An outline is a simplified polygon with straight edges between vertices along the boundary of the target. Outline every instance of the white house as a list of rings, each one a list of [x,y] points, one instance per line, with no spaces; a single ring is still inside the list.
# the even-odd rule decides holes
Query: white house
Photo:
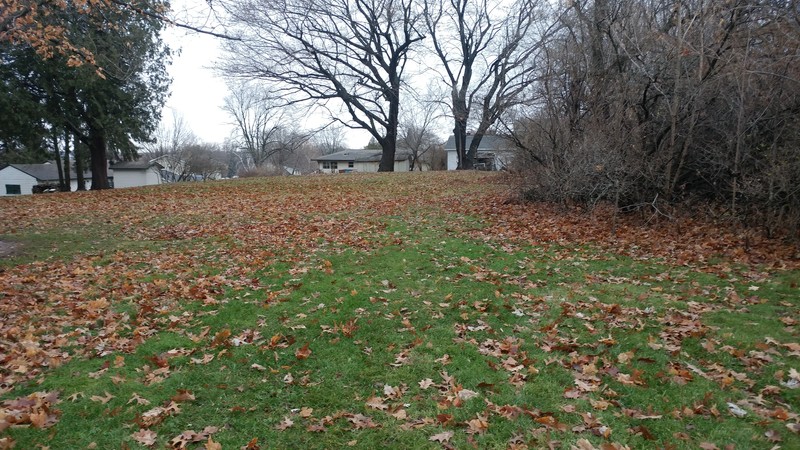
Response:
[[[32,194],[34,186],[44,184],[58,185],[59,179],[57,165],[52,163],[42,164],[10,164],[0,169],[0,196]],[[162,166],[154,161],[140,160],[138,161],[122,162],[110,165],[108,175],[113,187],[120,188],[160,184]],[[77,177],[75,171],[71,169],[70,176],[70,191],[77,191]],[[91,188],[91,172],[85,170],[84,175],[87,190]]]
[[[161,172],[163,166],[154,160],[140,159],[135,161],[118,162],[109,166],[113,174],[114,188],[123,188],[161,184],[162,179]]]
[[[513,143],[504,137],[492,135],[484,135],[481,140],[477,152],[477,157],[475,163],[475,168],[485,170],[501,170],[506,168],[512,162],[514,151],[514,147]],[[456,150],[455,139],[453,135],[451,135],[445,145],[445,149],[447,156],[447,170],[456,170],[458,165],[458,158]],[[466,138],[466,148],[468,149],[474,136],[468,135]]]
[[[59,184],[59,179],[58,170],[56,165],[51,163],[43,164],[10,164],[0,169],[0,196],[31,194],[33,193],[33,187],[40,184]],[[77,190],[77,177],[73,169],[70,173],[70,180],[71,190]],[[87,171],[84,174],[87,189],[91,187],[91,173]]]
[[[311,159],[318,162],[320,172],[325,173],[375,172],[377,172],[382,155],[382,150],[356,150],[352,149],[338,152]],[[394,171],[398,172],[403,171],[409,171],[410,166],[408,153],[398,150],[395,155],[394,162]]]

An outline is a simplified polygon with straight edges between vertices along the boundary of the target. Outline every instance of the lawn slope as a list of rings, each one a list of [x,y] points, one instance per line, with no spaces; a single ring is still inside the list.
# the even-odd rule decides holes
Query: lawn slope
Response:
[[[616,217],[603,209],[589,215],[542,205],[515,205],[501,175],[475,173],[401,173],[257,179],[0,199],[0,240],[15,244],[0,264],[0,448],[370,448],[742,448],[800,448],[800,304],[797,249],[750,234],[744,247],[741,233],[695,219],[642,223],[641,217]]]

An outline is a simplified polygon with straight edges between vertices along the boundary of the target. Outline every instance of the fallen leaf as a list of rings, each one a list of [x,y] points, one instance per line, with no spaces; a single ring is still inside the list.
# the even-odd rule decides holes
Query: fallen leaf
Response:
[[[282,431],[287,429],[293,426],[294,425],[294,421],[290,418],[289,417],[285,417],[276,427],[277,429]]]
[[[99,402],[102,404],[106,404],[112,399],[116,397],[106,391],[105,392],[105,396],[94,395],[90,397],[90,400],[97,402]]]
[[[205,450],[222,450],[222,446],[220,443],[216,442],[210,437],[207,440],[204,445]]]
[[[454,432],[450,431],[445,431],[441,433],[439,433],[429,437],[429,441],[439,442],[442,443],[449,442],[452,437],[454,436]]]
[[[157,433],[147,429],[141,429],[130,436],[137,442],[145,446],[149,447],[156,444]]]
[[[302,360],[307,359],[310,355],[312,352],[310,348],[309,347],[309,343],[307,342],[304,346],[296,350],[295,355],[297,359]]]
[[[432,386],[434,386],[434,383],[432,379],[428,378],[418,382],[419,385],[422,390],[426,390]]]

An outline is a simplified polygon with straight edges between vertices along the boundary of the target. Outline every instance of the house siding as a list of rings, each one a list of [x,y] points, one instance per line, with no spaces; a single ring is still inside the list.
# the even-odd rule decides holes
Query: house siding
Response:
[[[347,171],[356,172],[378,172],[379,164],[378,162],[354,162],[354,166],[351,168],[348,167],[348,161],[337,161],[337,169],[327,169],[323,168],[323,161],[318,161],[318,165],[320,173],[346,173]],[[394,172],[408,171],[410,166],[408,160],[403,160],[401,161],[395,161],[394,168]]]
[[[9,166],[0,170],[0,196],[12,196],[16,194],[6,194],[6,186],[7,184],[20,186],[20,193],[23,195],[28,194],[32,194],[32,188],[37,184],[37,180],[33,177],[13,167]]]
[[[161,178],[157,168],[150,168],[152,169],[132,170],[118,170],[114,171],[114,188],[124,188],[151,185],[160,184]]]

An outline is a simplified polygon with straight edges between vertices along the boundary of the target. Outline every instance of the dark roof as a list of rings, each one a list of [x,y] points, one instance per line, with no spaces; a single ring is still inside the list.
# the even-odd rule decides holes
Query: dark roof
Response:
[[[513,143],[505,137],[493,135],[484,135],[482,138],[478,148],[479,151],[489,151],[508,150],[514,147]],[[444,147],[446,151],[455,151],[455,138],[452,134],[446,142]],[[473,136],[469,135],[466,138],[466,145],[468,148],[471,142],[472,142]]]
[[[57,181],[59,180],[57,164],[45,163],[47,164],[9,164],[9,166],[13,167],[35,178],[40,182],[51,181]],[[70,170],[70,179],[77,179],[77,174],[74,170]],[[84,171],[84,178],[88,179],[91,178],[91,172],[87,170],[88,171]]]
[[[148,169],[154,166],[160,166],[155,160],[151,160],[146,158],[141,158],[134,161],[121,161],[110,165],[111,170],[143,170]]]
[[[382,150],[372,150],[350,149],[314,158],[311,160],[320,161],[343,161],[366,162],[380,162],[382,155]],[[402,161],[408,159],[408,153],[401,150],[396,150],[394,161]]]

